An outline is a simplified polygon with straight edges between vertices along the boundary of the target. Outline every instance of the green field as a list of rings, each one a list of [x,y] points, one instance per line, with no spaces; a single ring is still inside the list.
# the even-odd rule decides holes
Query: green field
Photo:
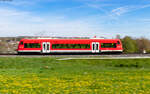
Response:
[[[150,59],[143,59],[121,60],[66,60],[60,61],[62,60],[56,60],[56,58],[50,58],[46,57],[42,58],[24,58],[22,57],[10,58],[2,57],[4,58],[0,58],[0,94],[150,94]]]

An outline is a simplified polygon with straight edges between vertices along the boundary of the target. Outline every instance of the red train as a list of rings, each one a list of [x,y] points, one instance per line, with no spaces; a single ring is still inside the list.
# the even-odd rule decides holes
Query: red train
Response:
[[[20,40],[17,51],[19,52],[17,53],[28,53],[32,52],[45,53],[76,53],[94,53],[111,52],[122,52],[123,50],[121,41],[118,39],[50,39],[42,38],[40,39],[24,39]]]

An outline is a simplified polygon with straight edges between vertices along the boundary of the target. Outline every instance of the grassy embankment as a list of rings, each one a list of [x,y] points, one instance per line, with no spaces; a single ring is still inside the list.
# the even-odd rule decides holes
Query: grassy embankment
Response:
[[[146,59],[124,60],[75,60],[59,61],[55,59],[57,58],[50,58],[44,57],[46,58],[0,58],[0,94],[15,94],[19,93],[32,94],[56,94],[54,93],[63,94],[80,94],[78,93],[85,94],[110,94],[108,93],[118,94],[131,93],[129,94],[137,93],[135,94],[141,93],[145,94],[150,93],[150,59]]]

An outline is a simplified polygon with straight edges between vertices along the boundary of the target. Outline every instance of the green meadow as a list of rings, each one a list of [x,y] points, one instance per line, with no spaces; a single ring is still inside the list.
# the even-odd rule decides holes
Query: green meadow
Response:
[[[102,60],[57,60],[57,58],[47,57],[41,57],[39,58],[35,57],[31,58],[25,57],[1,57],[0,60],[0,94],[150,94],[150,59],[126,59],[118,60],[120,59],[112,60],[110,59]]]

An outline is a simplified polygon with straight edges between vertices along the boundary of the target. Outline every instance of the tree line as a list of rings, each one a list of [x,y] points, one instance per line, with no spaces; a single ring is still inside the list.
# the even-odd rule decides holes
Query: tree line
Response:
[[[124,38],[120,38],[120,36],[118,35],[115,37],[119,39],[123,42],[122,43],[124,51],[124,53],[150,53],[150,40],[146,38],[143,37],[139,38],[133,38],[129,36],[125,36]]]

